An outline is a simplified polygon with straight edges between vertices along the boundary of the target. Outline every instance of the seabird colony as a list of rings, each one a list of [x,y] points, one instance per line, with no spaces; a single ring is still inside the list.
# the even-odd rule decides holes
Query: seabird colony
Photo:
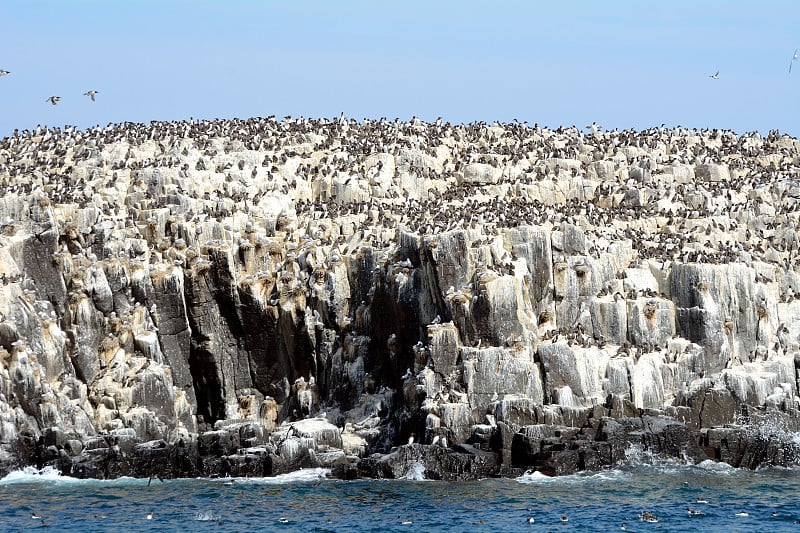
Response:
[[[798,394],[793,379],[781,377],[798,346],[797,294],[800,143],[787,135],[661,127],[638,131],[603,131],[595,123],[587,135],[574,127],[553,129],[525,123],[470,123],[269,117],[248,119],[114,124],[86,129],[37,127],[0,140],[0,339],[6,376],[0,375],[0,403],[15,413],[8,367],[38,378],[40,398],[83,398],[82,411],[52,411],[75,426],[114,430],[135,426],[155,440],[210,429],[206,423],[253,417],[266,425],[309,416],[326,406],[326,417],[342,426],[341,439],[361,439],[363,451],[379,437],[399,444],[415,433],[421,442],[457,443],[496,431],[507,397],[525,395],[536,405],[615,410],[623,397],[632,408],[663,408],[714,385],[709,378],[727,372],[724,384],[739,401],[792,405]],[[401,389],[405,398],[390,410],[382,400],[364,407],[360,395],[388,394]],[[177,423],[141,422],[161,409],[166,397]],[[465,427],[447,427],[444,413],[463,407]],[[394,416],[407,408],[390,431],[374,420]],[[36,375],[32,355],[49,360]],[[187,362],[174,355],[185,344]]]
[[[686,262],[778,261],[787,269],[796,265],[798,186],[797,141],[774,131],[763,137],[756,132],[740,135],[724,130],[653,129],[582,133],[574,127],[551,129],[519,123],[426,124],[420,121],[276,119],[272,118],[122,124],[79,130],[73,127],[24,129],[0,141],[0,179],[5,195],[34,195],[53,204],[85,208],[93,203],[100,211],[95,224],[108,220],[135,230],[144,222],[130,217],[144,211],[167,207],[179,226],[193,226],[212,219],[241,225],[232,232],[241,236],[279,202],[282,220],[292,220],[297,229],[282,234],[284,240],[304,238],[332,250],[353,249],[369,241],[384,249],[396,244],[397,228],[424,236],[459,229],[478,229],[487,243],[508,227],[573,223],[586,232],[595,255],[612,241],[630,239],[640,259]],[[140,192],[134,211],[119,203],[120,193]],[[159,174],[163,193],[157,196],[146,180]],[[180,233],[195,241],[197,233],[188,229]]]

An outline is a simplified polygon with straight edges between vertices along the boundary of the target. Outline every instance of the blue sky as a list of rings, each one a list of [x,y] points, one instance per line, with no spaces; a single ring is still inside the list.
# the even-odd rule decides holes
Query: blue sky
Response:
[[[657,125],[730,128],[738,132],[777,129],[800,137],[800,61],[787,73],[793,51],[800,46],[800,1],[509,1],[219,1],[69,1],[1,0],[0,67],[12,73],[0,79],[0,137],[39,124],[87,127],[111,122],[266,116],[334,117],[343,112],[349,117],[446,119],[452,122],[520,120],[552,126],[598,123],[608,128],[644,128]],[[100,91],[94,103],[82,94],[91,88]],[[56,107],[44,101],[53,94],[63,98]],[[719,80],[709,78],[719,68]]]

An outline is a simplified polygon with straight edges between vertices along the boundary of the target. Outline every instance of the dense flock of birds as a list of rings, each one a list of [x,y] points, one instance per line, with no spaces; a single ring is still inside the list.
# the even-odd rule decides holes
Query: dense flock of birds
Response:
[[[640,258],[667,261],[721,263],[757,258],[791,267],[796,264],[799,160],[797,140],[773,131],[764,137],[755,132],[737,136],[733,131],[654,128],[584,134],[575,127],[550,129],[524,123],[454,125],[441,122],[336,119],[268,118],[241,120],[206,120],[179,122],[126,123],[80,130],[73,127],[27,129],[0,140],[0,184],[4,196],[33,194],[54,204],[72,204],[82,209],[93,203],[107,216],[133,225],[146,219],[148,210],[166,207],[186,221],[231,217],[238,210],[251,219],[259,217],[259,205],[266,196],[288,196],[296,199],[290,219],[317,221],[324,230],[348,222],[360,241],[388,248],[399,230],[426,236],[462,228],[490,238],[516,226],[573,224],[586,232],[596,256],[611,242],[629,238]],[[150,169],[175,169],[175,178],[156,191],[142,182]],[[462,179],[474,164],[491,167],[500,173],[496,181]],[[119,193],[140,193],[132,211],[119,202]],[[723,164],[729,173],[715,179],[713,167]],[[388,173],[391,181],[377,188],[375,178]],[[300,194],[299,183],[310,184],[311,193]],[[285,238],[296,239],[301,235],[287,231]]]

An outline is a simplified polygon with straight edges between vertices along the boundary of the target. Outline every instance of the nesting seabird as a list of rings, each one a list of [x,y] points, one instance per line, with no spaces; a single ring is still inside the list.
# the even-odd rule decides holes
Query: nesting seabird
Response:
[[[53,105],[55,106],[61,98],[62,97],[56,96],[51,96],[45,101],[48,101]]]
[[[84,93],[83,94],[90,97],[92,101],[95,101],[95,96],[100,92],[95,90],[91,90]]]

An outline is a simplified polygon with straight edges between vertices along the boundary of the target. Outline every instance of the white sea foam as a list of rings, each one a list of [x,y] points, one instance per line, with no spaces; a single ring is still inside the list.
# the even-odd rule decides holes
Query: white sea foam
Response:
[[[551,483],[559,480],[561,478],[546,475],[538,471],[526,471],[523,475],[516,478],[519,482],[528,484],[532,484]]]
[[[220,518],[216,515],[214,515],[212,511],[205,511],[203,512],[199,512],[195,517],[195,521],[216,521]]]
[[[425,480],[425,467],[420,463],[414,463],[411,467],[401,479],[410,480],[420,481]]]
[[[537,471],[529,471],[515,479],[519,482],[525,484],[580,484],[596,482],[618,481],[629,478],[631,474],[623,470],[614,468],[592,472],[582,472],[574,474],[561,476],[549,476]]]
[[[695,467],[711,473],[732,474],[740,472],[740,470],[724,462],[707,459],[695,465]]]
[[[218,481],[227,482],[232,480],[236,483],[265,484],[287,484],[319,481],[327,478],[332,470],[325,468],[309,468],[271,477],[241,478],[222,478]]]
[[[624,460],[619,463],[618,467],[592,472],[582,472],[570,475],[552,477],[537,471],[529,471],[516,479],[521,483],[528,484],[570,484],[617,481],[634,478],[646,472],[677,476],[702,474],[719,475],[736,475],[742,471],[726,463],[710,460],[705,460],[696,464],[688,456],[681,459],[661,456],[636,445],[631,445],[626,451]]]
[[[736,421],[750,436],[756,436],[768,441],[775,441],[785,443],[791,443],[800,445],[800,432],[796,432],[786,427],[786,420],[778,416],[768,414],[752,422],[749,418],[737,417]]]
[[[0,483],[22,483],[44,481],[50,481],[73,480],[77,481],[77,479],[62,475],[56,468],[49,466],[44,467],[41,470],[31,466],[19,470],[11,472],[0,481]]]
[[[0,485],[10,484],[31,483],[64,484],[78,484],[82,485],[93,484],[106,484],[121,485],[146,484],[149,479],[134,478],[125,476],[118,478],[108,480],[92,479],[82,479],[63,475],[55,468],[51,466],[47,466],[41,469],[29,466],[19,470],[11,472],[0,480]]]

